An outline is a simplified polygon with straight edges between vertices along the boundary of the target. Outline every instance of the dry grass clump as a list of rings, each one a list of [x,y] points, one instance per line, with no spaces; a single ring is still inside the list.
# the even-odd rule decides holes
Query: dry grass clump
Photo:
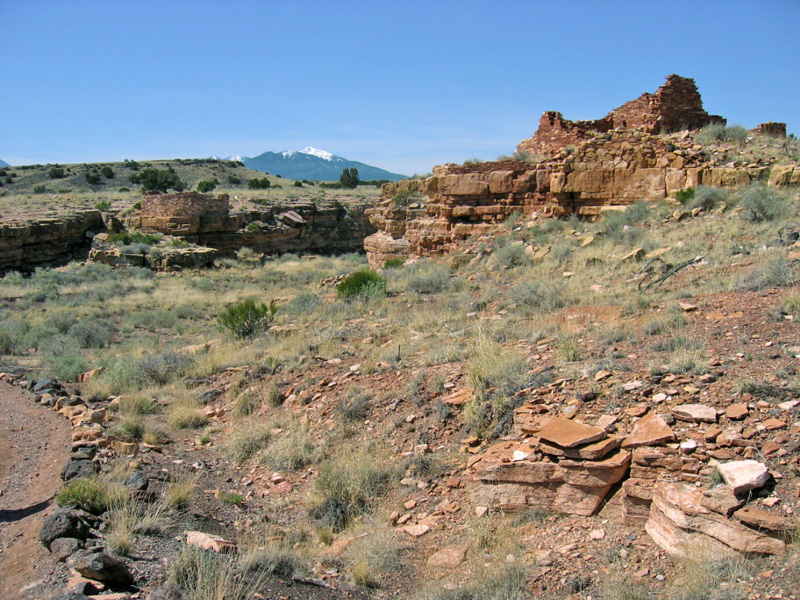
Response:
[[[321,457],[321,450],[311,437],[307,428],[296,424],[273,439],[268,448],[262,455],[262,461],[269,465],[272,469],[280,471],[294,471],[315,463]]]
[[[702,556],[689,556],[682,561],[680,575],[668,591],[666,595],[667,600],[742,600],[746,597],[739,587],[740,581],[749,577],[747,564],[744,559],[733,559],[721,561],[712,561]]]
[[[391,530],[385,527],[371,529],[366,536],[360,538],[346,550],[346,559],[353,581],[358,585],[372,588],[381,586],[386,575],[397,571],[402,565],[399,543]]]
[[[389,489],[401,473],[399,466],[389,455],[377,448],[370,446],[365,446],[353,452],[343,451],[322,463],[315,484],[315,490],[318,497],[318,502],[312,513],[322,526],[330,526],[335,532],[343,529],[357,516],[368,513],[375,507],[377,502]]]
[[[249,600],[257,596],[267,581],[268,573],[256,567],[252,570],[243,569],[235,556],[218,554],[191,546],[183,545],[170,564],[170,583],[180,590],[183,597],[187,600]]]
[[[268,446],[272,438],[272,431],[274,427],[273,423],[258,421],[251,421],[239,425],[228,435],[225,445],[230,455],[237,461],[241,463],[245,461]]]
[[[198,475],[181,474],[169,482],[164,493],[163,500],[166,507],[173,509],[185,509],[190,505],[192,497],[196,489],[199,479]]]
[[[111,529],[106,538],[109,548],[116,553],[127,556],[131,551],[137,535],[163,535],[172,524],[172,519],[169,514],[168,505],[164,498],[154,503],[148,503],[136,500],[132,498],[128,498],[110,508],[108,520]]]

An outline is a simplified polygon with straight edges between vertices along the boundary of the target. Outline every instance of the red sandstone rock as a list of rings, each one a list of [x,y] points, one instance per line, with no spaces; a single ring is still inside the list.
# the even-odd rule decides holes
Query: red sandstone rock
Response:
[[[600,440],[606,437],[607,433],[603,428],[586,425],[579,422],[559,417],[555,417],[545,421],[542,425],[539,433],[540,439],[564,448],[573,448]]]
[[[666,422],[653,412],[641,418],[635,424],[632,433],[622,443],[623,448],[633,448],[641,446],[655,445],[676,440],[675,434]]]

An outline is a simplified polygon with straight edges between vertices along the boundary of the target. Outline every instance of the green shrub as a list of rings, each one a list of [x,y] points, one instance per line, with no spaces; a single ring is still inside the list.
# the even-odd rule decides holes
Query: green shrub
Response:
[[[725,128],[725,140],[737,143],[742,144],[746,142],[748,136],[748,132],[743,126],[736,124]]]
[[[33,186],[33,193],[36,194],[43,194],[47,192],[46,186],[42,184],[38,185]]]
[[[307,315],[313,313],[315,309],[319,306],[321,302],[318,296],[309,292],[301,292],[289,302],[281,307],[282,312],[299,315],[303,314]]]
[[[336,287],[338,297],[342,299],[351,299],[364,298],[369,299],[381,296],[385,294],[386,284],[386,280],[374,271],[368,269],[364,269],[355,272],[350,275]]]
[[[219,183],[216,178],[212,180],[202,180],[197,183],[197,188],[198,192],[205,193],[209,192],[216,188],[217,184]]]
[[[248,189],[268,189],[271,185],[270,180],[266,177],[260,179],[256,178],[250,179],[248,182]]]
[[[116,328],[110,321],[90,318],[85,318],[72,325],[69,329],[69,336],[75,340],[81,348],[101,348],[109,346],[115,337],[116,332]]]
[[[294,471],[314,463],[318,458],[320,453],[319,449],[309,434],[307,429],[302,427],[294,427],[273,440],[263,455],[262,461],[269,465],[273,469],[279,471]]]
[[[680,204],[685,205],[690,199],[694,198],[695,192],[695,187],[690,187],[683,190],[678,190],[675,194],[675,198]]]
[[[145,426],[142,420],[137,416],[133,417],[127,418],[111,427],[109,433],[136,440],[141,440],[145,432]]]
[[[64,167],[53,167],[48,170],[48,177],[52,179],[57,179],[64,178],[66,174]]]
[[[338,413],[341,419],[345,423],[352,423],[362,421],[367,417],[371,400],[371,395],[365,390],[358,386],[353,386],[348,391],[346,395],[346,400],[339,405],[338,409]]]
[[[100,211],[104,211],[102,212],[108,211],[111,207],[111,202],[108,200],[101,200],[95,204],[95,208]]]
[[[741,214],[742,218],[755,222],[773,221],[784,215],[787,210],[787,203],[783,195],[775,189],[759,182],[755,182],[740,189],[738,193],[738,204],[744,209]]]
[[[97,185],[101,183],[101,175],[95,172],[85,172],[85,178],[88,184],[93,185]]]
[[[156,169],[150,168],[142,170],[139,176],[142,186],[142,193],[153,192],[157,192],[166,193],[169,189],[173,189],[179,192],[186,188],[186,184],[180,180],[174,168],[169,167],[166,169]]]
[[[567,296],[564,285],[556,281],[545,282],[532,280],[524,280],[509,290],[508,296],[510,300],[516,304],[518,309],[525,314],[532,314],[555,311],[566,306],[571,303],[571,299]]]
[[[785,256],[775,256],[766,262],[763,266],[756,268],[744,279],[743,286],[746,290],[756,291],[788,285],[792,285],[798,282],[798,278],[795,269],[790,261]]]
[[[159,233],[153,234],[148,234],[135,230],[116,233],[109,236],[108,241],[113,244],[121,245],[136,244],[141,244],[146,246],[150,246],[157,243],[163,239],[163,235]]]
[[[230,306],[220,314],[219,321],[221,327],[234,337],[242,339],[254,337],[266,330],[272,321],[277,310],[277,306],[273,300],[269,306],[263,303],[258,303],[252,298],[248,298],[244,302]]]
[[[406,258],[402,257],[395,257],[386,260],[384,264],[384,269],[389,269],[402,268],[406,261]]]
[[[123,186],[118,189],[119,192],[128,192],[131,190],[127,187]]]
[[[237,176],[230,174],[228,174],[227,178],[228,184],[235,185],[237,185],[241,183],[241,178]]]
[[[95,515],[99,515],[106,511],[116,502],[124,498],[124,491],[111,486],[98,478],[77,478],[68,482],[56,496],[56,502],[61,506],[73,506]]]
[[[106,165],[101,168],[101,172],[103,176],[107,179],[111,179],[115,176],[114,172],[110,166]]]

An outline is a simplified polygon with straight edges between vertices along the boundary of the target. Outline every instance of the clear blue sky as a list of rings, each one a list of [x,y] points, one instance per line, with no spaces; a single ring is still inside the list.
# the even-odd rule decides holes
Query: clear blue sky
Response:
[[[597,118],[641,93],[655,91],[671,72],[696,79],[707,110],[749,128],[767,120],[787,122],[789,131],[800,135],[800,0],[708,1],[698,0],[562,1],[340,1],[0,0],[0,158],[12,164],[89,162],[241,154],[247,156],[309,145],[400,173],[426,172],[437,164],[511,154],[519,141],[533,134],[543,110],[558,110],[571,119]]]

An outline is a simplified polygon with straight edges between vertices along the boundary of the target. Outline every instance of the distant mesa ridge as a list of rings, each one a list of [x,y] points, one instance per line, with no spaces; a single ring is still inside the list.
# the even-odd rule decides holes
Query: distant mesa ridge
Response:
[[[390,172],[361,162],[349,160],[326,151],[308,146],[299,151],[266,152],[253,158],[236,155],[223,158],[213,156],[214,159],[241,161],[248,169],[273,174],[277,174],[290,179],[329,180],[338,180],[344,168],[357,168],[360,180],[386,180],[395,181],[406,179],[405,175]]]

